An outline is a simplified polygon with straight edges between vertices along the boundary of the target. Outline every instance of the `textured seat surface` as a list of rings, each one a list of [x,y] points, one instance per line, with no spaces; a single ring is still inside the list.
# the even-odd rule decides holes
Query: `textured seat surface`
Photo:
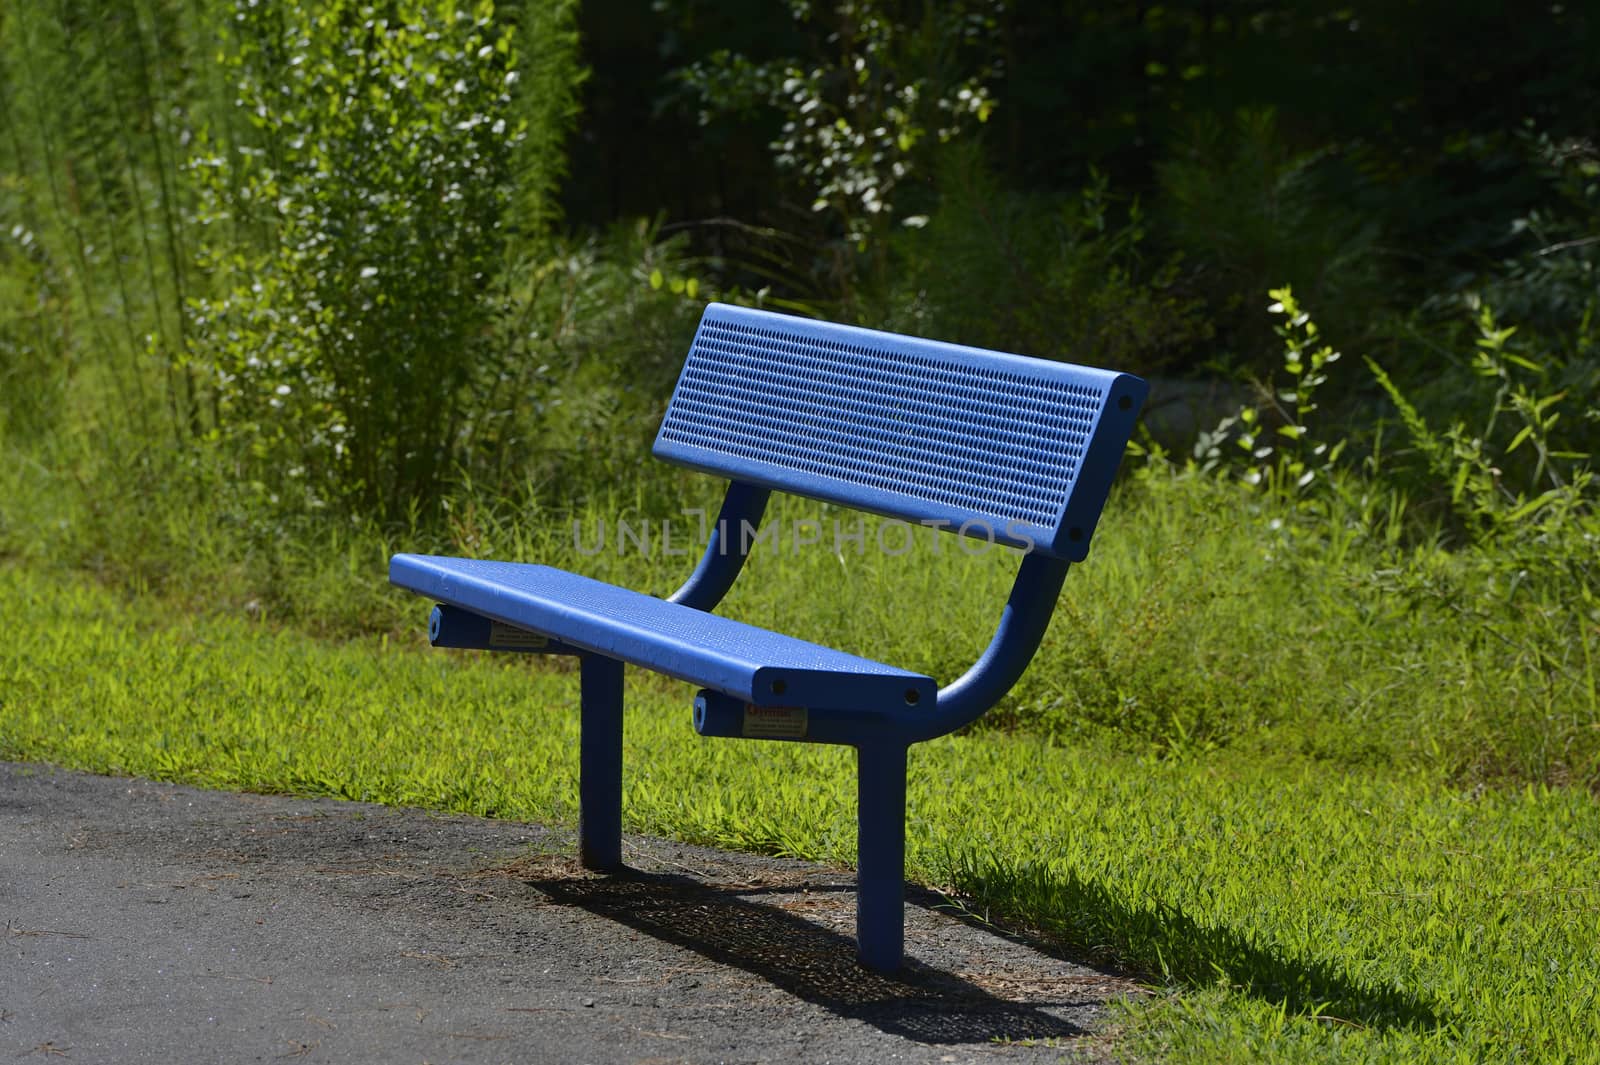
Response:
[[[764,706],[802,706],[853,710],[934,705],[936,688],[932,678],[546,566],[403,554],[390,560],[390,582],[448,604],[597,653],[645,667]]]

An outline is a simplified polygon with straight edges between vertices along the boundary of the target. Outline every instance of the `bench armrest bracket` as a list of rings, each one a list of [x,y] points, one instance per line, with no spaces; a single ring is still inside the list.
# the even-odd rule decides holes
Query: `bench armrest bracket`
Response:
[[[911,727],[905,741],[919,742],[952,732],[980,717],[1011,689],[1026,669],[1045,634],[1069,566],[1067,561],[1034,551],[1023,558],[995,634],[982,656],[958,679],[939,690],[932,714],[903,718]]]
[[[770,495],[770,489],[735,480],[730,483],[716,519],[710,528],[706,550],[693,573],[666,601],[704,611],[712,611],[731,588],[749,553],[754,537],[743,534],[747,528],[753,531],[759,527]]]

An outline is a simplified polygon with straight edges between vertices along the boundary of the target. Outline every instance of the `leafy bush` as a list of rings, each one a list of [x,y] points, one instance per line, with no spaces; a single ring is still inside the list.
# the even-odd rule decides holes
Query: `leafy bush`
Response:
[[[1501,326],[1492,309],[1474,296],[1467,297],[1476,336],[1467,381],[1458,370],[1434,386],[1451,396],[1449,426],[1441,431],[1385,369],[1369,357],[1364,360],[1380,391],[1392,403],[1409,446],[1384,448],[1384,414],[1356,423],[1329,423],[1315,397],[1339,357],[1289,287],[1273,290],[1271,312],[1286,319],[1276,330],[1283,342],[1286,385],[1270,378],[1261,384],[1262,403],[1226,419],[1197,443],[1195,453],[1205,471],[1234,472],[1275,498],[1299,505],[1313,522],[1328,518],[1324,502],[1331,493],[1349,501],[1352,486],[1340,479],[1359,472],[1339,464],[1357,429],[1366,429],[1364,471],[1367,487],[1394,494],[1402,501],[1390,513],[1405,509],[1430,523],[1410,530],[1449,546],[1491,551],[1510,561],[1530,542],[1543,542],[1542,533],[1579,527],[1596,511],[1596,485],[1588,449],[1596,418],[1589,402],[1600,379],[1586,363],[1578,366],[1538,336],[1529,337],[1530,349],[1512,342],[1519,329]]]
[[[514,107],[513,90],[521,73],[511,31],[487,0],[468,11],[452,0],[413,0],[390,6],[344,0],[317,7],[240,2],[235,14],[236,50],[230,62],[256,129],[253,143],[214,147],[194,163],[212,233],[205,260],[226,294],[192,305],[192,355],[215,379],[218,433],[246,456],[245,467],[264,493],[293,492],[313,504],[347,496],[377,515],[395,517],[436,494],[464,445],[482,430],[481,394],[493,388],[494,289],[507,243],[506,221],[517,201],[515,164],[528,129]],[[559,126],[570,114],[571,87],[542,78],[539,89],[552,94],[533,120]],[[238,233],[264,233],[259,251],[235,243]]]
[[[1520,143],[1543,193],[1536,204],[1513,220],[1501,244],[1501,258],[1491,267],[1464,278],[1466,292],[1476,292],[1507,319],[1525,325],[1551,341],[1572,340],[1564,354],[1594,364],[1600,360],[1600,144],[1575,138],[1558,139],[1530,128],[1521,132]]]
[[[1469,540],[1512,550],[1531,529],[1548,519],[1562,525],[1592,507],[1593,475],[1587,463],[1592,456],[1566,442],[1573,435],[1584,437],[1594,414],[1588,402],[1593,387],[1572,389],[1565,359],[1547,352],[1541,362],[1515,351],[1510,342],[1518,329],[1499,325],[1491,308],[1472,298],[1477,336],[1472,372],[1492,386],[1481,425],[1475,426],[1458,414],[1444,432],[1437,431],[1382,368],[1368,360],[1375,377],[1398,410],[1418,463],[1409,472],[1424,471],[1442,491],[1435,493]]]
[[[1270,380],[1259,385],[1263,405],[1242,407],[1236,415],[1227,417],[1211,432],[1202,435],[1194,450],[1205,472],[1229,466],[1238,469],[1244,482],[1291,501],[1323,488],[1348,440],[1343,438],[1331,443],[1319,438],[1321,427],[1310,416],[1318,409],[1317,392],[1327,381],[1326,368],[1340,359],[1341,354],[1321,339],[1319,327],[1301,307],[1289,286],[1268,292],[1273,301],[1267,312],[1284,317],[1283,323],[1273,328],[1283,343],[1283,369],[1289,379],[1282,387]],[[1221,444],[1230,437],[1237,450],[1224,458]]]
[[[885,239],[898,223],[915,226],[925,221],[909,188],[925,175],[935,146],[950,143],[988,120],[994,105],[991,87],[1001,67],[997,17],[1003,6],[983,0],[905,6],[876,0],[851,0],[835,5],[815,5],[805,0],[789,0],[794,27],[811,43],[808,54],[761,61],[724,49],[677,72],[676,78],[699,98],[702,127],[721,114],[749,115],[764,106],[781,116],[781,133],[768,146],[779,169],[795,176],[811,211],[826,218],[844,243],[835,249],[831,281],[848,296],[861,269],[870,275],[884,267]]]

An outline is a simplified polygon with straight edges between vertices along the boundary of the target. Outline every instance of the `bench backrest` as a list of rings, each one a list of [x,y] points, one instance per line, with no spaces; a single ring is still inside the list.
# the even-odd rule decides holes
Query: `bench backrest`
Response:
[[[715,474],[919,523],[927,523],[1075,561],[1083,558],[1147,387],[1135,376],[713,303],[704,314],[653,448],[655,456]]]

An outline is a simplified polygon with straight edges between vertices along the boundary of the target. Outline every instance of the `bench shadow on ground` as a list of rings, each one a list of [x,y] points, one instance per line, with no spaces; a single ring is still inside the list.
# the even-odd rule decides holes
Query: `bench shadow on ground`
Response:
[[[1443,1031],[1455,1021],[1447,1009],[1425,998],[1389,984],[1356,980],[1330,961],[1279,951],[1226,924],[1203,923],[1165,903],[1145,908],[1131,908],[1103,885],[1074,873],[1054,874],[1034,887],[1055,897],[1052,906],[1057,912],[1085,915],[1084,934],[1102,941],[1138,945],[1125,951],[1137,967],[1140,954],[1145,958],[1143,969],[1153,979],[1193,988],[1216,987],[1223,973],[1232,990],[1279,1006],[1293,1016],[1316,1016],[1329,1023],[1343,1022],[1357,1027],[1384,1030]]]
[[[1015,998],[1002,997],[954,973],[912,960],[896,978],[871,972],[856,964],[854,938],[787,911],[800,885],[722,886],[678,874],[631,870],[605,877],[551,870],[524,881],[557,904],[572,905],[724,964],[743,969],[798,997],[889,1032],[932,1045],[1007,1040],[1071,1040],[1092,1032],[1054,1013],[1080,1013],[1118,994],[1105,988],[1043,981]],[[1098,885],[1075,879],[1057,886],[1088,912],[1101,914],[1110,924],[1141,928],[1151,942],[1165,943],[1169,969],[1164,979],[1192,987],[1215,985],[1219,969],[1244,980],[1234,990],[1281,1005],[1290,1013],[1376,1029],[1441,1030],[1450,1020],[1435,1004],[1393,987],[1354,981],[1325,962],[1281,955],[1226,927],[1203,925],[1184,914],[1128,911]],[[837,895],[836,918],[853,909],[853,885],[811,883],[803,891]],[[1052,945],[1027,937],[1009,937],[1044,957],[1081,967]],[[908,888],[908,902],[945,910],[940,896]],[[775,905],[749,901],[762,895],[774,896]],[[1134,984],[1113,978],[1126,994]]]
[[[953,973],[911,959],[898,976],[879,975],[857,964],[855,939],[824,927],[776,905],[750,901],[746,895],[795,895],[801,886],[741,887],[713,886],[684,875],[627,870],[606,877],[541,876],[524,881],[554,903],[573,906],[694,952],[714,962],[742,969],[801,999],[895,1035],[929,1044],[948,1045],[1010,1040],[1072,1040],[1091,1034],[1090,1030],[1046,1011],[1050,1006],[1075,1013],[1101,1006],[1104,996],[1090,988],[1061,988],[1067,995],[1031,994],[1029,1003],[1002,998]],[[807,884],[805,895],[836,894],[839,907],[853,907],[852,886]]]

